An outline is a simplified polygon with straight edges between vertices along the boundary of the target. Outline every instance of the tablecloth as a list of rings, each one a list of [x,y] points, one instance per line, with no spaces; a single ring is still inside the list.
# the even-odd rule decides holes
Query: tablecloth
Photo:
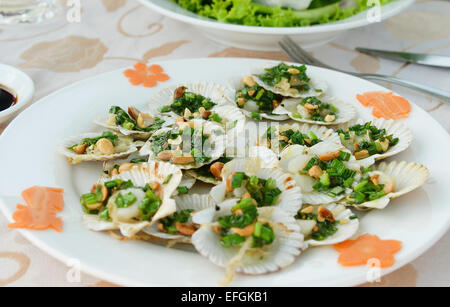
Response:
[[[81,0],[81,23],[68,23],[65,18],[45,25],[21,26],[0,26],[0,62],[18,67],[31,76],[36,86],[35,101],[69,84],[101,73],[131,65],[138,61],[206,57],[248,57],[287,60],[286,56],[280,52],[266,52],[240,49],[222,45],[209,41],[191,27],[165,17],[144,7],[134,0]],[[450,1],[418,1],[404,12],[384,22],[349,31],[332,42],[311,50],[316,57],[333,66],[352,71],[392,75],[450,90],[450,75],[448,70],[401,63],[360,54],[353,49],[357,46],[450,55]],[[52,258],[31,244],[15,230],[8,229],[6,218],[0,214],[0,286],[115,286],[107,282],[83,273],[79,282],[70,282],[71,267]],[[382,278],[381,282],[363,285],[368,286],[450,286],[450,236],[448,232],[435,246],[406,266]],[[420,106],[450,131],[450,103],[403,88],[384,84]],[[0,174],[1,180],[5,180],[4,174]],[[0,127],[0,134],[6,126]]]

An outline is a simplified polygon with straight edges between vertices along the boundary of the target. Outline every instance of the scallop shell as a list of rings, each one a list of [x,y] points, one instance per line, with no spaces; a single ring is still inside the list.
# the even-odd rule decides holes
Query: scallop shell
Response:
[[[152,181],[156,181],[164,187],[162,199],[162,203],[159,209],[153,217],[152,222],[172,214],[176,209],[175,201],[169,197],[173,195],[180,183],[182,178],[182,171],[177,167],[172,164],[164,162],[150,161],[152,162],[143,163],[135,165],[130,171],[124,172],[112,177],[115,179],[120,179],[126,181],[131,180],[135,186],[142,187]],[[169,182],[165,184],[163,183],[170,174],[172,176]]]
[[[297,219],[297,223],[299,224],[302,233],[305,237],[305,244],[308,246],[318,246],[331,245],[339,243],[351,238],[357,231],[359,227],[359,219],[350,219],[350,217],[354,215],[350,209],[346,209],[344,205],[338,204],[330,204],[326,205],[321,205],[332,212],[336,221],[340,221],[342,220],[346,221],[346,224],[336,224],[338,231],[334,234],[321,241],[310,239],[306,240],[307,236],[311,235],[312,228],[315,226],[316,222],[311,220],[303,220]],[[318,209],[318,206],[315,206],[315,209]]]
[[[149,132],[141,131],[130,130],[126,129],[121,126],[113,125],[109,125],[108,122],[108,116],[103,116],[95,119],[94,118],[94,123],[100,126],[111,130],[117,132],[119,132],[124,135],[132,137],[136,139],[142,140],[146,140],[155,132],[153,131]],[[161,118],[165,120],[165,122],[162,126],[162,128],[170,126],[174,124],[175,122],[173,118],[171,117],[165,116]]]
[[[178,87],[183,86],[187,88],[187,91],[195,93],[211,99],[217,105],[212,108],[213,111],[216,108],[221,105],[228,104],[229,102],[229,98],[232,94],[232,90],[229,88],[213,82],[201,82],[197,83],[187,83],[175,85],[169,87],[162,90],[150,99],[149,107],[150,113],[154,115],[159,114],[162,107],[167,106],[171,104],[173,100],[174,92]],[[180,116],[172,112],[171,112],[167,113],[175,117],[179,117]]]
[[[182,174],[180,169],[168,163],[160,162],[151,162],[149,163],[143,163],[135,165],[130,171],[123,172],[117,175],[112,177],[112,179],[120,179],[126,181],[131,180],[135,186],[142,187],[152,181],[158,181],[164,188],[162,197],[162,203],[158,211],[156,212],[151,221],[137,221],[133,224],[128,221],[120,221],[115,218],[115,213],[110,210],[110,215],[113,221],[103,221],[97,216],[85,215],[83,219],[86,226],[90,229],[95,231],[112,230],[119,229],[124,236],[129,237],[133,236],[159,219],[163,218],[175,212],[176,208],[175,200],[170,198],[181,181]],[[108,206],[113,203],[117,193],[108,200]],[[164,185],[163,181],[170,175],[172,175],[170,181]],[[102,184],[110,179],[102,179],[101,182]],[[113,205],[110,207],[117,209]]]
[[[308,134],[312,132],[321,140],[325,142],[330,142],[340,144],[340,138],[338,134],[333,130],[326,127],[317,125],[301,124],[296,123],[292,124],[284,124],[278,125],[278,123],[272,123],[269,127],[275,127],[278,135],[285,131],[292,129],[294,132],[298,131],[304,134]],[[258,140],[258,144],[267,145],[267,140],[265,136],[265,131]],[[277,151],[283,148],[279,148],[275,151]],[[275,149],[271,147],[272,151]]]
[[[389,163],[383,162],[374,166],[373,171],[368,173],[370,176],[378,172],[392,177],[395,182],[395,192],[389,193],[382,198],[357,205],[350,205],[359,209],[384,209],[388,204],[390,200],[404,195],[425,183],[429,176],[429,170],[423,165],[413,162],[400,161],[402,162],[393,161]]]
[[[123,158],[128,156],[138,150],[136,146],[129,137],[118,137],[121,139],[130,141],[130,145],[126,151],[109,155],[80,154],[77,154],[67,148],[75,144],[79,144],[84,138],[90,138],[97,137],[102,134],[94,132],[92,133],[86,133],[79,135],[73,136],[65,139],[57,148],[59,152],[68,158],[71,164],[77,164],[81,162],[88,161],[102,161],[113,160]]]
[[[106,231],[111,230],[120,230],[121,234],[126,237],[132,237],[150,225],[150,223],[146,221],[133,223],[124,223],[126,222],[115,223],[101,220],[98,215],[93,215],[83,214],[83,225],[90,230],[98,232]]]
[[[214,145],[214,148],[207,155],[212,158],[208,162],[204,163],[195,163],[184,165],[175,165],[178,167],[185,170],[190,169],[194,169],[210,163],[218,159],[222,156],[225,151],[226,145],[226,138],[225,131],[222,126],[216,124],[209,121],[195,119],[191,121],[195,123],[195,127],[203,127],[204,133],[210,135],[211,145]],[[141,149],[140,152],[141,155],[149,155],[149,161],[154,160],[158,161],[157,157],[156,157],[151,149],[151,143],[152,139],[151,137]],[[164,128],[155,132],[153,135],[157,135],[165,133],[173,128]]]
[[[151,225],[158,220],[172,214],[176,211],[176,202],[171,197],[181,181],[182,173],[180,169],[168,163],[160,162],[154,162],[137,164],[130,170],[112,177],[112,179],[120,179],[126,181],[130,180],[137,187],[144,187],[148,182],[157,181],[164,187],[162,199],[162,203],[150,222],[148,221],[137,221],[133,223],[126,221],[115,220],[114,215],[110,209],[110,215],[113,221],[103,221],[97,215],[83,215],[83,222],[86,227],[91,230],[96,231],[114,230],[119,229],[124,236],[128,237],[132,237],[145,228]],[[108,201],[108,206],[115,201],[116,192]],[[164,185],[163,181],[172,173],[170,181]],[[111,178],[104,178],[99,182],[103,183]]]
[[[254,113],[258,113],[262,119],[267,119],[277,121],[281,121],[289,119],[290,118],[286,115],[282,115],[270,114],[257,111],[257,112],[250,110],[248,110],[248,106],[247,103],[254,103],[250,101],[247,101],[243,108],[239,108],[236,104],[235,96],[236,92],[237,91],[243,87],[242,83],[241,78],[231,78],[229,82],[234,91],[234,92],[231,99],[229,99],[229,102],[233,104],[236,108],[240,109],[245,116],[251,119],[255,119],[252,116],[252,112]]]
[[[251,69],[252,75],[254,79],[257,84],[265,89],[277,94],[287,97],[300,98],[304,98],[314,96],[318,97],[323,95],[327,91],[328,87],[327,83],[323,80],[314,76],[309,76],[310,80],[310,91],[300,93],[293,95],[289,92],[278,89],[273,86],[270,86],[263,82],[258,76],[263,73],[265,68],[271,68],[277,65],[272,64],[266,64],[263,69],[256,67]]]
[[[255,275],[264,274],[280,270],[292,264],[303,248],[303,236],[300,232],[300,228],[297,224],[294,218],[281,209],[274,207],[266,207],[262,208],[258,208],[259,217],[269,220],[273,223],[275,235],[275,240],[268,248],[263,259],[261,259],[261,255],[257,253],[252,254],[246,253],[242,259],[235,265],[235,271],[246,274]],[[209,208],[199,212],[193,216],[193,221],[203,226],[192,235],[192,243],[199,253],[206,257],[215,264],[222,267],[227,267],[239,251],[240,247],[234,247],[226,248],[221,246],[218,235],[213,231],[211,223],[217,220],[218,217],[230,214],[232,205],[233,207],[239,199],[231,199],[219,205],[219,209],[215,208]]]
[[[115,165],[119,165],[119,166],[124,163],[126,163],[133,159],[137,158],[141,158],[147,160],[147,156],[142,156],[137,152],[136,152],[127,157],[128,158],[122,159],[104,161],[102,171],[101,177],[100,178],[104,180],[110,180],[111,176],[109,175],[110,171],[114,168]]]
[[[392,135],[399,138],[399,142],[394,146],[389,148],[385,153],[381,154],[376,154],[369,157],[365,159],[358,160],[358,161],[363,162],[367,159],[372,160],[380,160],[397,154],[407,149],[410,145],[413,139],[412,131],[405,125],[401,123],[397,122],[393,120],[388,120],[381,118],[372,120],[372,125],[376,126],[379,129],[386,129],[386,135]],[[337,128],[347,129],[347,128],[356,124],[365,124],[367,121],[361,119],[357,119],[359,120],[348,123],[344,125],[341,125]]]
[[[302,197],[303,203],[314,205],[325,204],[336,202],[340,200],[351,193],[351,189],[347,188],[344,194],[334,197],[332,197],[324,193],[311,190],[305,185],[304,181],[305,179],[298,173],[314,155],[320,155],[329,152],[341,150],[349,153],[349,151],[340,144],[325,142],[321,142],[309,148],[305,146],[295,145],[288,146],[280,155],[281,156],[279,167],[285,171],[290,173],[302,191]],[[353,155],[349,161],[344,163],[346,167],[359,172],[361,167],[356,161]],[[357,180],[360,175],[358,174],[354,176]]]
[[[274,113],[279,114],[285,114],[289,116],[292,120],[296,121],[310,124],[325,125],[333,125],[345,123],[353,119],[356,115],[356,110],[354,106],[348,103],[334,99],[322,100],[325,102],[334,105],[338,110],[337,116],[336,120],[332,122],[318,121],[295,117],[294,114],[297,113],[297,105],[300,103],[301,99],[295,98],[288,98],[283,100],[281,105],[276,109],[275,108]]]
[[[262,168],[262,161],[258,158],[240,159],[238,158],[231,161],[225,165],[222,171],[222,178],[226,178],[233,172],[244,172],[249,175],[255,175],[260,178],[265,179],[271,178],[275,180],[277,184],[277,186],[282,192],[278,197],[278,202],[276,206],[281,208],[289,214],[293,216],[298,212],[302,204],[302,194],[300,189],[290,175],[289,175],[278,168]],[[226,181],[222,181],[221,183],[211,189],[210,194],[215,201],[219,204],[227,199],[226,185]],[[233,190],[234,196],[232,197],[239,197],[246,192],[244,188],[243,188]]]
[[[195,210],[192,214],[201,210],[211,207],[215,207],[215,202],[206,194],[202,195],[198,194],[194,194],[190,195],[185,195],[174,198],[177,205],[177,211],[189,209]],[[160,238],[168,240],[175,240],[178,242],[187,243],[191,243],[191,237],[175,234],[175,235],[162,232],[158,230],[157,224],[153,224],[153,225],[143,230],[148,234]]]

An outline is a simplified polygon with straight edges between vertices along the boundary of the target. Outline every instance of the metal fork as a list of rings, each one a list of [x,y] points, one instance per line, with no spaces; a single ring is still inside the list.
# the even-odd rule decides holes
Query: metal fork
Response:
[[[280,46],[285,53],[295,62],[307,64],[341,72],[365,79],[370,80],[376,80],[390,82],[423,92],[445,100],[450,101],[450,93],[443,90],[438,89],[394,77],[385,75],[361,73],[350,72],[334,68],[320,61],[312,56],[298,45],[291,39],[285,35],[279,43]]]

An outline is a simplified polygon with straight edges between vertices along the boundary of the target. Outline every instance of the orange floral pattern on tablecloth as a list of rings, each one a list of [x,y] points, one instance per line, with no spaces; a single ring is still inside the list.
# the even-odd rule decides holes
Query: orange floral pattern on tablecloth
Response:
[[[160,82],[164,82],[170,80],[170,77],[166,74],[161,66],[156,64],[149,66],[149,67],[144,63],[140,62],[134,65],[134,69],[128,69],[124,71],[124,75],[128,78],[130,83],[135,86],[141,85],[145,87],[154,87]]]
[[[381,240],[377,235],[364,234],[354,240],[349,240],[333,245],[334,249],[340,253],[338,261],[342,266],[354,266],[367,265],[372,260],[378,261],[381,268],[385,268],[393,266],[395,262],[394,254],[396,254],[402,247],[401,241],[393,240]]]

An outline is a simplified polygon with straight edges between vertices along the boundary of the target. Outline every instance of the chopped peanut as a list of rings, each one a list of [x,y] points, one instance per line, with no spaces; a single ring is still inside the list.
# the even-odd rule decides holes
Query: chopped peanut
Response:
[[[282,103],[276,100],[274,100],[272,101],[273,107],[273,109],[275,109]]]
[[[214,162],[210,167],[210,171],[216,179],[220,180],[222,179],[221,174],[222,170],[224,166],[224,163],[220,162]]]
[[[378,178],[379,180],[379,174],[376,174],[370,177],[370,182],[375,185],[378,185],[379,183]]]
[[[249,92],[248,90],[248,95],[252,97],[256,92],[256,90],[250,90]]]
[[[389,148],[389,141],[387,138],[382,142],[377,141],[380,143],[383,153],[384,152],[386,152]]]
[[[161,152],[157,154],[158,159],[165,161],[167,161],[171,159],[173,155],[173,152],[170,150],[166,150]]]
[[[233,191],[232,184],[232,179],[234,174],[236,174],[236,172],[233,172],[229,174],[226,180],[226,190],[227,192],[231,192]]]
[[[323,171],[322,170],[318,165],[315,165],[308,170],[308,174],[309,176],[314,178],[318,178],[322,175]]]
[[[301,73],[300,72],[298,69],[294,68],[289,68],[288,70],[288,74],[289,73],[293,75],[297,75]]]
[[[318,156],[321,161],[327,162],[332,160],[338,157],[340,152],[338,151],[334,151],[336,152],[329,152]]]
[[[87,209],[92,210],[96,210],[102,207],[103,203],[102,205],[102,202],[98,202],[100,203],[91,204],[87,204],[85,205]]]
[[[208,118],[212,113],[211,111],[207,110],[204,111],[200,114],[202,114],[202,118],[204,119],[208,119]]]
[[[118,170],[115,168],[113,168],[110,172],[110,176],[115,176],[119,174]]]
[[[137,125],[142,129],[144,129],[148,127],[154,123],[154,119],[147,113],[140,113],[137,118]]]
[[[221,232],[221,227],[217,225],[216,225],[212,227],[212,230],[217,233]]]
[[[358,160],[360,160],[366,158],[370,156],[368,150],[365,149],[354,153],[355,158]]]
[[[318,105],[314,105],[309,103],[306,103],[304,106],[304,108],[308,110],[308,111],[312,111],[318,109],[319,106]]]
[[[282,141],[289,142],[289,138],[285,136],[280,136],[279,139],[279,141]]]
[[[136,120],[138,116],[141,112],[136,108],[134,106],[130,106],[129,108],[128,106],[128,113],[130,116],[131,117]]]
[[[387,195],[388,194],[391,193],[395,191],[394,182],[390,181],[389,181],[387,182],[386,182],[383,189]]]
[[[175,224],[178,231],[180,233],[183,235],[188,236],[192,236],[196,230],[196,228],[192,225],[184,224],[177,222]]]
[[[232,213],[234,213],[234,215],[244,214],[242,213],[244,213],[242,209],[238,208],[240,209],[238,209]]]
[[[349,224],[349,221],[348,220],[343,218],[344,219],[340,219],[339,222],[341,225]]]
[[[313,212],[314,208],[313,206],[309,206],[304,208],[301,210],[301,213],[308,214]]]
[[[186,90],[186,88],[182,86],[178,87],[174,92],[174,98],[176,99],[181,98],[184,94]]]
[[[253,78],[254,77],[249,76],[242,78],[242,82],[245,86],[246,85],[250,87],[254,86],[256,83]]]
[[[252,198],[249,192],[246,192],[242,197],[242,199],[247,199]]]
[[[335,121],[336,117],[337,116],[333,115],[327,114],[329,115],[326,115],[324,119],[326,123],[327,122],[331,122]]]
[[[164,226],[160,221],[157,225],[157,227],[160,232],[165,232],[163,233],[167,232],[164,227]]]
[[[149,182],[149,185],[152,191],[157,191],[160,187],[160,183],[156,181],[153,181]]]
[[[189,155],[178,156],[174,156],[171,158],[171,162],[175,164],[179,164],[184,165],[192,163],[196,160],[194,158],[192,155],[188,154]]]
[[[233,227],[229,229],[232,231],[232,232],[240,235],[245,237],[253,234],[255,228],[255,224],[250,224],[252,225],[247,225],[246,227],[242,228]]]
[[[81,144],[83,145],[79,145],[72,148],[73,151],[78,154],[84,154],[86,152],[87,144]]]
[[[105,201],[108,196],[108,188],[106,186],[102,185],[101,184],[101,189],[102,197],[101,202]],[[96,183],[91,189],[91,193],[95,193],[96,190],[98,186]]]
[[[238,98],[237,101],[239,106],[244,106],[245,104],[245,99],[241,97],[242,98]]]
[[[318,215],[317,220],[320,222],[324,222],[322,221],[328,220],[332,222],[335,222],[335,219],[333,213],[329,210],[321,206],[320,206],[318,210]]]

